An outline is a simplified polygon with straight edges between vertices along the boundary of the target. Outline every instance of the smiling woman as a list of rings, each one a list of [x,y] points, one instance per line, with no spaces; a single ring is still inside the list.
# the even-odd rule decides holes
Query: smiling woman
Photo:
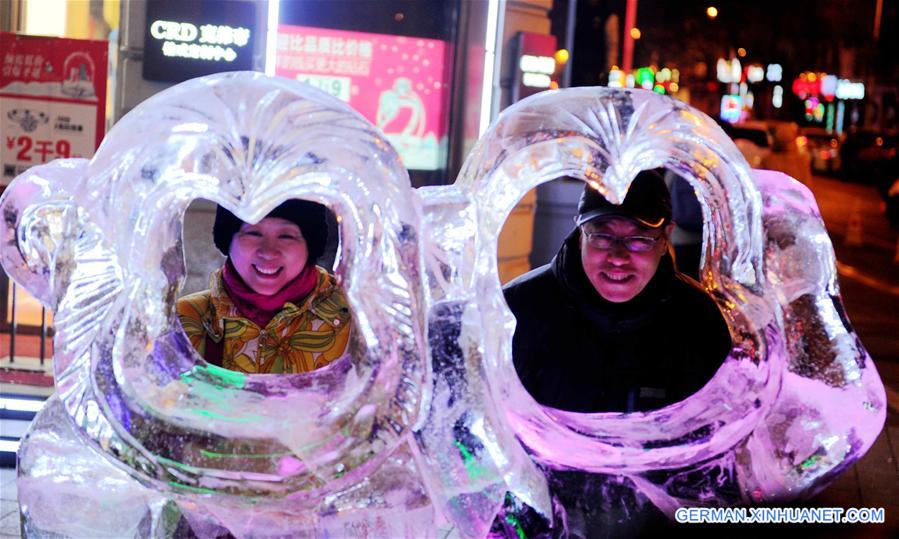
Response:
[[[228,257],[222,267],[211,274],[209,289],[183,298],[177,303],[177,311],[186,334],[194,348],[211,364],[247,373],[299,373],[311,371],[329,364],[343,355],[350,334],[349,311],[345,297],[330,273],[315,264],[324,251],[328,234],[325,206],[310,201],[290,200],[278,206],[258,223],[245,223],[220,205],[217,209],[213,233],[216,247]]]

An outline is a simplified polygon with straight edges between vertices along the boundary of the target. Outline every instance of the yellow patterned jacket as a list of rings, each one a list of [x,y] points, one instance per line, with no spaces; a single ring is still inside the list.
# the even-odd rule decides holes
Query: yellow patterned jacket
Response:
[[[207,337],[218,344],[223,337],[222,364],[224,368],[247,373],[303,373],[325,366],[344,354],[350,333],[350,314],[345,297],[331,275],[324,268],[316,267],[318,275],[315,289],[300,306],[288,302],[263,329],[253,322],[242,317],[224,289],[220,268],[210,276],[210,289],[186,296],[178,300],[176,308],[185,332],[194,348],[204,357]]]

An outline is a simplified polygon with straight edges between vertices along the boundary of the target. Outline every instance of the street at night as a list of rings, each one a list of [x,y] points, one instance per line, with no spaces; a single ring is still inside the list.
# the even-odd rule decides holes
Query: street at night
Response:
[[[838,264],[840,288],[848,316],[873,360],[884,383],[889,405],[886,424],[880,436],[869,452],[834,484],[814,498],[813,503],[822,506],[857,507],[885,507],[886,526],[869,525],[858,529],[843,529],[844,536],[859,537],[895,537],[899,530],[899,417],[899,278],[899,262],[896,258],[896,232],[890,230],[882,208],[882,199],[873,186],[817,175],[811,185],[835,248]],[[850,219],[861,220],[862,245],[848,244],[846,240]],[[819,528],[823,536],[834,534],[833,530],[829,533]]]

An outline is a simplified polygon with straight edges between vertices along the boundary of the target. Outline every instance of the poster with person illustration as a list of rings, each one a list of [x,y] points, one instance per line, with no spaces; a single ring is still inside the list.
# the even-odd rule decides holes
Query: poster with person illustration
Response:
[[[280,25],[278,29],[277,50],[275,74],[310,84],[348,103],[381,129],[398,151],[406,167],[413,170],[434,170],[442,167],[446,159],[450,68],[447,43],[439,40],[288,25]]]

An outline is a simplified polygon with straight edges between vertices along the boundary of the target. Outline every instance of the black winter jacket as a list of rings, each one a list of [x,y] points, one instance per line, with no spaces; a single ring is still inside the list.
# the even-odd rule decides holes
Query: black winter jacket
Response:
[[[628,302],[618,304],[606,301],[596,292],[583,270],[579,250],[579,234],[576,228],[565,241],[559,252],[550,263],[515,279],[504,287],[505,300],[518,321],[513,341],[513,358],[516,370],[525,388],[541,404],[560,409],[579,412],[627,412],[657,409],[682,400],[699,390],[711,379],[731,350],[730,332],[715,302],[696,282],[677,272],[669,255],[663,256],[655,275],[640,294]]]

